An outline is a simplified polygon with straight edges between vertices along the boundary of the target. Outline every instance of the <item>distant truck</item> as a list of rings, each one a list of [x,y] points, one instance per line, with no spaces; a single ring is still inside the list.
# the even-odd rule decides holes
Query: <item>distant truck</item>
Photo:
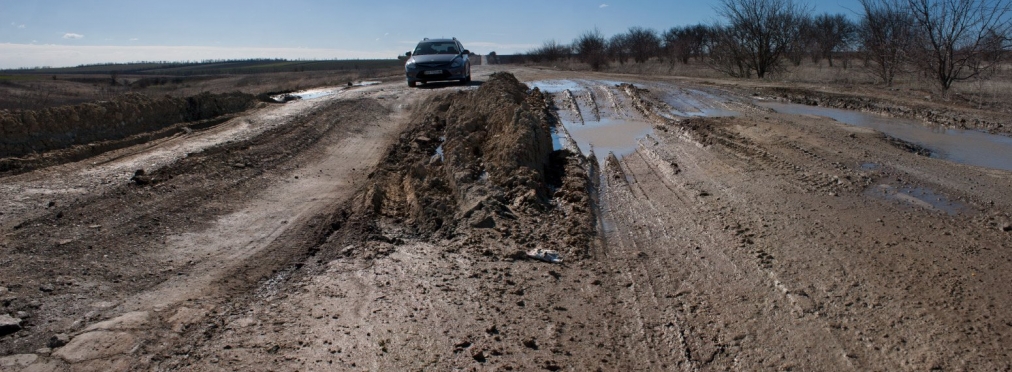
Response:
[[[470,51],[463,48],[462,44],[455,38],[449,39],[432,39],[426,38],[419,42],[414,50],[406,53],[407,60],[405,66],[405,70],[408,86],[415,87],[418,82],[425,83],[432,81],[451,81],[455,80],[465,84],[471,81],[471,63],[469,59]]]

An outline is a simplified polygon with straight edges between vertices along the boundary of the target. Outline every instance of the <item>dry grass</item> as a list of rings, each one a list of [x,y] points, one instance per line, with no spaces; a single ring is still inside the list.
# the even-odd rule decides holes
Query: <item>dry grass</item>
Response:
[[[111,76],[99,74],[75,75],[0,75],[0,109],[21,109],[32,110],[57,106],[107,100],[126,93],[137,93],[155,97],[167,95],[178,97],[189,97],[203,92],[222,93],[239,91],[256,95],[261,93],[291,91],[323,86],[343,85],[363,80],[386,79],[400,76],[400,69],[379,69],[365,68],[356,70],[289,72],[230,75],[178,77],[166,76],[163,84],[135,84],[142,79],[151,79],[153,76],[118,76],[114,85]]]
[[[846,69],[841,61],[835,60],[832,68],[827,62],[815,63],[806,60],[799,66],[786,66],[784,71],[770,75],[766,80],[787,86],[796,85],[817,88],[830,88],[835,91],[859,94],[876,92],[885,95],[932,102],[943,102],[964,107],[1012,114],[1012,65],[1004,66],[992,76],[986,79],[965,81],[954,84],[947,97],[942,97],[937,83],[926,77],[914,72],[906,72],[897,76],[892,87],[885,86],[869,68],[864,67],[864,61],[851,59]],[[689,64],[677,63],[673,65],[665,61],[652,60],[646,63],[609,64],[602,72],[651,75],[677,76],[728,81],[755,82],[755,79],[730,78],[699,61],[691,60]],[[590,71],[589,66],[573,59],[542,66],[571,71]]]

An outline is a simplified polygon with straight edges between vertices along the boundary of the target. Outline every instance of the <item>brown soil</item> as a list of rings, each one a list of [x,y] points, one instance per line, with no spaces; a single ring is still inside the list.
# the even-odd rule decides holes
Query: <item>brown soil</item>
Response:
[[[1012,367],[1005,343],[1012,334],[1012,215],[1012,173],[968,166],[922,156],[876,132],[817,117],[782,115],[748,104],[747,95],[715,103],[741,113],[735,117],[672,118],[663,96],[671,86],[713,91],[713,86],[690,81],[510,68],[513,75],[475,67],[477,86],[434,85],[410,90],[401,82],[349,89],[334,96],[257,108],[213,127],[163,138],[79,161],[0,178],[0,249],[0,311],[20,320],[20,330],[0,337],[0,369],[65,370],[911,370],[1004,370]],[[649,121],[657,127],[628,155],[583,156],[574,150],[552,150],[550,131],[563,117],[594,121],[610,115]],[[600,84],[590,91],[553,94],[528,89],[520,81],[577,78],[628,82],[619,86]],[[564,260],[555,264],[528,259],[524,252],[536,248],[557,250]],[[1005,123],[965,109],[948,107],[956,116]],[[755,89],[718,81],[723,92]],[[930,189],[933,200],[902,192]],[[809,92],[809,98],[824,102],[828,92]]]

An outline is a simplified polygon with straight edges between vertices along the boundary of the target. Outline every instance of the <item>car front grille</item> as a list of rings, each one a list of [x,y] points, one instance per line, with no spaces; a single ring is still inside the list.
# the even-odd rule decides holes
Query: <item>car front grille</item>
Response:
[[[416,67],[417,66],[421,68],[429,68],[448,67],[450,63],[442,62],[425,62],[423,63],[416,63]]]

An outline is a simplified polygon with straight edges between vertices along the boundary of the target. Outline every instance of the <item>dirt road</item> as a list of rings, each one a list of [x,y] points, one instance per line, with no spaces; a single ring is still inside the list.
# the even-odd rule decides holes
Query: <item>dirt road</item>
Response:
[[[1012,362],[1005,345],[1012,334],[1012,173],[923,156],[919,148],[871,130],[815,116],[777,114],[752,100],[777,98],[776,87],[509,68],[520,82],[490,66],[476,69],[475,84],[407,89],[401,81],[345,89],[321,98],[260,107],[223,124],[67,164],[0,178],[0,300],[19,330],[0,337],[0,370],[721,370],[1008,370]],[[564,260],[555,264],[525,258],[535,248],[558,250]]]

